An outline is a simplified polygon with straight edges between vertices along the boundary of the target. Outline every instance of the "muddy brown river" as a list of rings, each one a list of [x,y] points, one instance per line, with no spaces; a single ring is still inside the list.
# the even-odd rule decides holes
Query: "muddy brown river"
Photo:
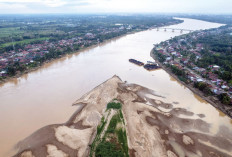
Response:
[[[195,119],[199,118],[198,114],[204,114],[203,120],[210,124],[210,130],[211,134],[217,134],[222,127],[232,133],[232,120],[221,112],[216,109],[179,83],[162,69],[150,72],[142,68],[128,62],[129,58],[137,59],[143,62],[151,61],[150,52],[154,44],[167,40],[174,36],[181,35],[179,31],[172,32],[171,30],[166,31],[149,30],[128,35],[108,42],[75,54],[69,55],[46,64],[36,71],[26,74],[19,78],[10,81],[0,86],[0,156],[11,156],[17,151],[12,149],[15,144],[29,135],[38,129],[46,125],[65,122],[75,111],[77,107],[72,106],[72,103],[84,94],[111,77],[116,74],[124,81],[141,85],[154,90],[155,94],[163,96],[155,99],[159,99],[164,102],[170,103],[177,102],[175,107],[185,108],[195,114],[189,118]],[[219,24],[189,19],[185,19],[184,23],[168,27],[175,28],[190,29],[194,30],[214,28],[222,25]],[[183,118],[183,114],[178,116]],[[154,96],[150,95],[151,99]]]

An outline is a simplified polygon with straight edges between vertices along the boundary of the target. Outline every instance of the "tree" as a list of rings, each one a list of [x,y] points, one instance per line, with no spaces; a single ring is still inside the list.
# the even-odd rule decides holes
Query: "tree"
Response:
[[[227,93],[223,93],[218,96],[220,101],[224,104],[228,105],[231,104],[231,100]]]
[[[14,67],[11,65],[7,67],[7,73],[11,76],[15,75],[16,71]]]

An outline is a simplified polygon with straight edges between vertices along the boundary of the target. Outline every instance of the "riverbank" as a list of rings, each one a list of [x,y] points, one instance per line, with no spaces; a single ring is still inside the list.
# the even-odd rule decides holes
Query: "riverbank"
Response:
[[[73,53],[68,53],[61,55],[57,58],[53,58],[44,62],[37,66],[32,68],[26,69],[26,70],[22,72],[18,72],[16,75],[12,76],[7,76],[6,78],[0,79],[0,86],[4,84],[5,83],[9,82],[14,79],[16,79],[28,73],[38,70],[38,69],[46,64],[53,62],[53,61],[70,55],[82,52],[87,50],[90,49],[94,48],[98,46],[103,45],[113,40],[116,40],[125,36],[136,33],[144,31],[151,29],[153,28],[147,28],[149,29],[141,30],[135,30],[119,36],[111,38],[111,39],[104,40],[104,41],[97,44],[94,44],[90,46],[83,48],[80,49],[80,50],[72,52]],[[175,21],[177,22],[169,23],[171,24],[160,26],[162,27],[178,24],[183,23],[183,21]]]
[[[150,54],[153,59],[158,63],[163,70],[164,70],[170,75],[174,78],[180,83],[189,89],[195,94],[199,96],[204,100],[206,101],[213,106],[218,109],[231,118],[232,118],[232,107],[228,105],[222,104],[216,97],[212,96],[205,96],[205,94],[201,91],[196,88],[193,87],[193,84],[189,83],[191,84],[186,84],[186,83],[180,80],[179,79],[176,75],[171,72],[171,70],[161,63],[160,63],[156,57],[153,52],[155,51],[151,50]]]
[[[37,70],[49,63],[52,63],[54,61],[68,56],[71,55],[75,54],[80,53],[89,49],[96,48],[94,47],[100,46],[112,41],[112,40],[116,40],[130,34],[133,34],[141,31],[132,31],[134,32],[130,32],[126,34],[109,39],[106,40],[100,43],[96,44],[83,48],[79,49],[78,51],[74,51],[74,52],[68,54],[68,53],[61,55],[57,58],[53,58],[42,63],[42,64],[35,67],[31,68],[19,73],[14,76],[9,76],[1,80],[0,81],[0,86],[5,83],[9,82],[14,79],[16,79],[24,75]]]
[[[122,105],[121,111],[124,118],[123,122],[126,130],[126,136],[128,143],[129,155],[132,157],[146,156],[161,157],[159,156],[175,157],[183,155],[186,156],[213,156],[211,155],[220,156],[231,157],[232,141],[232,136],[231,132],[220,132],[215,135],[210,132],[211,125],[199,118],[194,119],[194,113],[183,108],[175,108],[175,104],[168,104],[150,97],[151,95],[156,97],[152,90],[135,84],[130,84],[123,82],[119,77],[114,76],[93,89],[84,95],[73,104],[81,106],[71,117],[68,122],[61,124],[56,124],[45,126],[18,143],[17,147],[19,151],[14,157],[22,157],[58,156],[89,156],[90,149],[97,134],[98,126],[102,121],[102,117],[106,116],[107,104],[113,100],[117,99]],[[207,142],[211,143],[208,146]]]
[[[3,85],[0,92],[1,109],[0,113],[2,130],[1,128],[0,144],[1,146],[0,156],[11,156],[16,153],[7,153],[15,144],[43,126],[51,124],[59,124],[69,119],[70,115],[76,110],[76,106],[72,107],[71,104],[78,98],[98,85],[105,80],[116,74],[124,80],[131,82],[136,83],[154,90],[158,94],[167,98],[157,98],[168,103],[179,102],[173,105],[189,109],[196,114],[194,118],[199,118],[197,114],[205,114],[205,118],[201,118],[209,123],[217,130],[222,127],[226,127],[231,131],[231,125],[230,118],[220,112],[215,108],[200,99],[186,88],[184,88],[175,81],[171,80],[169,75],[164,70],[158,70],[151,72],[145,70],[131,64],[128,59],[133,56],[138,60],[147,61],[151,59],[149,53],[152,48],[154,43],[159,43],[181,34],[180,32],[160,31],[153,29],[126,36],[115,41],[110,42],[105,45],[56,60],[51,63],[41,67],[39,70],[32,72]],[[206,28],[217,27],[219,25],[190,19],[185,19],[184,23],[174,26],[177,28],[184,28],[189,27],[191,30],[193,25],[200,29],[203,24]]]

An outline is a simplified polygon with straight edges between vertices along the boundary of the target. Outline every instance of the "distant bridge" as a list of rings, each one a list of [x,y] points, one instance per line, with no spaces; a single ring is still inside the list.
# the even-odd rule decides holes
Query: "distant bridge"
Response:
[[[183,31],[193,32],[195,30],[188,29],[174,28],[168,28],[160,27],[155,28],[158,30],[156,31],[162,30],[167,31],[168,30],[172,30],[172,32],[179,31],[181,32],[179,33],[183,33]]]

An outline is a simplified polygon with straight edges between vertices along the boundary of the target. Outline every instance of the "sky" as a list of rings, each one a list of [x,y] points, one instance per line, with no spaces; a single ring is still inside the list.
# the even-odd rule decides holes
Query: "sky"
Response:
[[[65,13],[69,14],[96,13],[192,13],[209,14],[207,13],[216,14],[232,14],[232,0],[0,0],[0,14],[37,14],[44,13],[42,14],[51,13]]]

